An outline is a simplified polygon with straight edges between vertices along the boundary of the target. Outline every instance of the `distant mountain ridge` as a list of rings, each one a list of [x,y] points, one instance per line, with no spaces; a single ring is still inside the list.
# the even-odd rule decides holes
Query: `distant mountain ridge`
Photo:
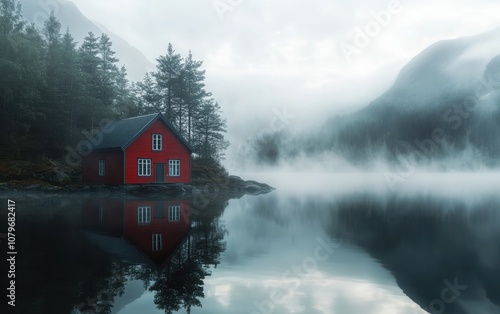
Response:
[[[331,152],[354,164],[366,166],[378,158],[390,163],[438,164],[438,168],[458,168],[495,167],[500,165],[500,39],[500,28],[478,35],[437,42],[424,50],[403,67],[391,88],[364,108],[349,115],[333,117],[317,130],[312,130],[312,135],[293,136],[280,132],[263,136],[254,142],[254,156],[257,161],[273,164],[281,160],[292,159],[301,155],[312,156]]]
[[[393,86],[389,89],[388,93],[401,93],[407,96],[416,95],[413,93],[419,93],[418,96],[426,98],[432,97],[441,96],[443,92],[453,92],[459,90],[465,90],[473,88],[480,79],[486,66],[491,59],[500,54],[500,28],[477,35],[448,40],[440,41],[431,45],[416,56],[406,65],[401,70]],[[425,95],[421,95],[422,91]]]
[[[99,35],[105,33],[109,36],[113,44],[113,48],[119,61],[120,67],[123,63],[127,68],[129,80],[134,81],[139,81],[143,79],[145,73],[154,69],[153,63],[149,61],[143,53],[128,43],[127,41],[98,24],[93,22],[84,15],[73,2],[66,0],[62,0],[52,1],[49,6],[45,2],[33,0],[19,0],[22,6],[23,16],[38,27],[43,29],[43,22],[50,14],[52,10],[62,25],[61,30],[64,33],[68,27],[70,31],[80,45],[89,32]]]

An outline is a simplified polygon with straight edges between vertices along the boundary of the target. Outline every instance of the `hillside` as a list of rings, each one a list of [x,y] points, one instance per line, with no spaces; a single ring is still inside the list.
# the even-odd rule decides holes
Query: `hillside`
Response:
[[[381,96],[362,109],[349,115],[332,117],[320,128],[307,135],[295,136],[279,133],[263,136],[254,143],[254,151],[256,159],[261,162],[274,163],[304,154],[310,156],[326,153],[333,153],[358,166],[370,166],[375,159],[383,159],[387,162],[426,164],[432,163],[440,168],[461,168],[490,167],[498,165],[498,157],[500,153],[500,100],[499,95],[500,79],[500,28],[480,35],[438,42],[432,45],[413,58],[400,72],[393,86]]]

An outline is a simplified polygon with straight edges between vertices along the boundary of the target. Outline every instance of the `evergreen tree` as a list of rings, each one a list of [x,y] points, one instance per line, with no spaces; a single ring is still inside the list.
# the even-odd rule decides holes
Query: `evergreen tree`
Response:
[[[141,113],[146,114],[157,112],[161,112],[161,105],[160,105],[162,97],[161,92],[156,82],[153,78],[154,74],[146,73],[143,81],[138,84],[138,93],[141,100]]]
[[[224,134],[226,131],[226,120],[222,118],[220,105],[212,99],[205,99],[200,108],[199,117],[194,125],[194,140],[192,144],[199,155],[203,159],[219,161],[223,159],[225,151],[229,145],[229,142],[225,139]]]
[[[195,61],[190,50],[187,58],[185,60],[183,66],[183,74],[181,84],[183,84],[185,92],[183,102],[185,105],[187,120],[187,138],[190,143],[191,141],[193,123],[198,117],[198,112],[203,100],[212,95],[204,90],[205,71],[200,69],[202,65],[202,61]]]
[[[116,81],[116,100],[114,106],[114,113],[120,118],[126,118],[140,115],[142,114],[140,106],[138,106],[139,101],[134,94],[134,90],[138,88],[132,87],[127,78],[127,71],[124,65],[123,65],[117,74]]]
[[[68,136],[66,120],[69,110],[66,102],[62,99],[61,94],[62,74],[63,68],[61,62],[62,53],[60,29],[61,31],[61,25],[52,12],[49,18],[45,21],[43,31],[47,47],[46,56],[45,86],[42,97],[42,103],[44,119],[40,121],[40,131],[42,136],[46,151],[49,155],[60,154],[63,150],[62,144],[68,142]],[[48,129],[47,125],[51,125]]]
[[[58,82],[59,77],[58,77],[61,66],[60,62],[61,44],[61,33],[60,35],[61,26],[60,22],[56,19],[53,11],[48,20],[45,21],[44,26],[43,33],[45,40],[47,44],[46,63],[46,78],[48,87],[50,91],[51,102],[57,101],[54,98],[58,91]]]
[[[117,65],[118,59],[114,55],[116,54],[112,49],[112,44],[109,37],[105,34],[102,34],[99,40],[98,49],[98,54],[100,58],[98,67],[99,71],[99,79],[100,85],[98,91],[99,98],[104,106],[109,108],[113,104],[116,94],[115,95],[117,79],[119,79],[119,71]]]
[[[82,76],[83,90],[80,98],[78,118],[80,122],[79,126],[83,128],[88,127],[92,132],[96,122],[96,116],[99,116],[102,108],[102,101],[100,98],[101,82],[99,68],[101,61],[99,57],[99,45],[98,38],[91,32],[89,32],[79,49],[79,68]]]
[[[141,90],[141,98],[147,105],[165,112],[167,118],[178,130],[195,148],[196,152],[205,159],[219,161],[223,158],[225,150],[229,144],[224,136],[226,125],[226,121],[222,118],[219,105],[210,98],[212,94],[205,90],[205,71],[201,69],[203,62],[194,60],[191,50],[184,60],[173,48],[172,44],[169,44],[167,54],[158,58],[157,71],[152,75],[156,79],[154,83],[150,75],[146,75],[144,81],[140,84]]]
[[[2,151],[10,155],[20,156],[26,152],[28,156],[43,149],[43,143],[38,142],[39,138],[37,133],[33,131],[33,126],[43,114],[40,109],[41,91],[44,84],[45,61],[44,40],[33,26],[26,27],[21,15],[20,6],[13,1],[0,0],[0,105],[1,109],[0,120],[0,145],[2,145]]]
[[[21,7],[12,0],[0,0],[0,108],[1,112],[0,117],[0,144],[3,148],[4,152],[9,152],[15,154],[20,154],[19,150],[15,143],[20,134],[26,133],[26,125],[23,121],[24,115],[18,100],[23,94],[22,78],[23,68],[19,54],[24,35],[24,22],[21,15]],[[28,106],[25,102],[24,106]]]
[[[78,53],[76,49],[76,44],[68,29],[61,40],[61,50],[60,61],[61,69],[59,85],[59,91],[61,100],[69,110],[65,119],[67,127],[66,128],[70,142],[76,142],[77,138],[75,137],[77,125],[76,123],[77,99],[82,92],[81,81],[81,75],[78,66]]]
[[[163,99],[163,103],[162,108],[165,113],[168,120],[174,125],[176,119],[175,110],[178,104],[176,106],[175,92],[178,88],[180,82],[179,78],[181,74],[182,66],[182,59],[180,55],[175,52],[171,43],[169,43],[166,56],[157,57],[157,71],[152,75],[155,77],[157,86],[159,93]]]

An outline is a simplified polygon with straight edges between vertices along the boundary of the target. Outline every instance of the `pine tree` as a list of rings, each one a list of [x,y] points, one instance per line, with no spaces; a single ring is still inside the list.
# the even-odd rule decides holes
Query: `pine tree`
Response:
[[[181,135],[186,137],[187,141],[195,148],[195,152],[207,160],[219,161],[223,158],[225,149],[230,145],[224,137],[226,122],[222,117],[219,105],[211,98],[211,94],[205,90],[205,71],[201,69],[203,62],[194,60],[191,50],[184,60],[173,48],[172,44],[169,44],[167,54],[158,58],[157,71],[152,74],[156,81],[153,81],[150,75],[146,75],[144,80],[139,84],[140,88],[141,99],[146,106],[151,106],[165,112],[168,120],[177,128]]]
[[[118,60],[115,56],[114,57],[115,53],[112,49],[112,44],[108,35],[102,34],[99,40],[98,49],[98,54],[100,58],[99,65],[99,80],[100,84],[99,89],[99,98],[104,106],[109,108],[112,105],[116,95],[115,94],[117,79],[119,79],[119,71],[117,65]]]
[[[45,63],[46,63],[45,80],[45,86],[42,97],[42,103],[44,118],[41,122],[43,126],[51,125],[50,129],[46,127],[41,127],[42,134],[44,134],[43,139],[49,155],[57,154],[62,152],[63,148],[62,144],[66,143],[68,139],[64,137],[69,135],[66,129],[65,119],[69,111],[67,104],[61,97],[62,72],[63,70],[61,62],[61,25],[52,12],[49,18],[45,21],[43,31],[47,47]]]
[[[138,84],[138,92],[143,105],[141,111],[143,114],[147,114],[157,112],[162,112],[160,104],[162,97],[161,92],[158,87],[157,83],[153,79],[154,74],[146,73],[143,81]]]
[[[178,90],[179,80],[179,76],[181,75],[182,65],[182,59],[180,55],[175,52],[171,43],[169,43],[166,56],[157,57],[157,71],[153,75],[156,80],[157,87],[163,100],[163,104],[162,108],[164,111],[168,120],[174,125],[176,118],[175,109],[177,106],[175,96],[175,91]]]
[[[68,109],[68,113],[65,119],[67,126],[66,128],[70,141],[76,141],[75,134],[76,136],[76,112],[77,98],[82,92],[81,79],[81,75],[78,68],[78,54],[76,48],[76,43],[68,29],[61,40],[61,48],[60,63],[61,71],[60,75],[59,88],[60,97],[62,101]]]
[[[199,115],[200,117],[194,125],[194,137],[193,146],[202,159],[219,161],[224,158],[225,151],[229,145],[229,142],[225,139],[224,134],[226,131],[226,121],[221,114],[221,109],[218,103],[209,98],[204,100],[200,107]]]
[[[0,144],[5,150],[12,152],[16,138],[14,133],[17,129],[20,118],[21,112],[16,100],[16,97],[20,88],[22,72],[22,66],[18,57],[19,46],[23,35],[24,23],[21,18],[21,14],[20,7],[16,5],[13,0],[0,0],[0,104],[1,108],[0,121]]]
[[[91,32],[89,32],[79,49],[79,69],[82,77],[83,87],[84,88],[80,100],[78,118],[80,122],[80,127],[85,128],[86,125],[93,132],[96,121],[96,116],[99,116],[102,109],[103,102],[100,98],[101,95],[100,90],[101,77],[100,76],[99,69],[101,61],[99,57],[99,45],[98,38]]]
[[[138,101],[132,91],[133,89],[130,84],[127,78],[127,71],[124,65],[123,65],[117,74],[116,83],[116,99],[113,110],[116,115],[120,118],[126,118],[141,115],[141,108],[137,105]]]
[[[58,78],[60,67],[60,55],[61,33],[60,35],[61,26],[60,22],[56,18],[52,12],[48,20],[45,21],[44,26],[43,33],[47,44],[46,65],[46,75],[47,83],[50,89],[52,94],[57,94]]]
[[[188,142],[191,142],[193,122],[197,119],[197,114],[200,106],[205,98],[212,95],[204,90],[205,71],[200,69],[203,62],[194,60],[190,50],[188,56],[185,60],[183,66],[183,74],[181,83],[184,87],[184,95],[183,102],[185,105],[187,120],[187,136]]]
[[[32,26],[25,27],[25,23],[21,14],[21,8],[12,0],[0,0],[0,144],[2,148],[2,153],[19,156],[26,153],[30,154],[37,150],[43,150],[43,143],[38,142],[38,134],[32,130],[33,123],[37,123],[42,113],[37,110],[40,106],[40,92],[44,82],[45,63],[44,56],[44,41],[37,29]]]

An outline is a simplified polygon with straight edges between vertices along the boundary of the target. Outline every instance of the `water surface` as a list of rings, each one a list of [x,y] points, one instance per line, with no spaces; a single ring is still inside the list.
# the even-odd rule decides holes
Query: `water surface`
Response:
[[[294,184],[292,175],[280,181],[271,176],[266,179],[278,189],[269,194],[228,200],[221,196],[202,199],[131,198],[97,195],[71,195],[3,194],[1,198],[12,197],[17,203],[18,291],[18,313],[375,313],[500,313],[500,202],[498,177],[490,174],[473,176],[467,174],[415,176],[399,187],[388,187],[380,175],[331,175],[312,176],[302,175]]]

